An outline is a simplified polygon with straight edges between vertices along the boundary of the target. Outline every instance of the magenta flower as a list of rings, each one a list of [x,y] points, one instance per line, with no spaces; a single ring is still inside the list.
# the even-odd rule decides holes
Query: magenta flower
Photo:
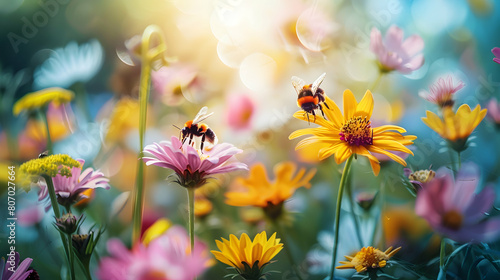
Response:
[[[453,97],[454,94],[466,85],[460,80],[458,80],[458,84],[455,86],[452,79],[452,76],[447,76],[446,82],[441,76],[434,84],[430,85],[429,90],[430,92],[421,91],[419,94],[421,97],[441,107],[453,106],[454,102]]]
[[[108,250],[111,256],[103,258],[100,263],[96,274],[99,279],[108,280],[115,280],[132,279],[143,280],[158,279],[181,280],[191,280],[203,273],[210,263],[207,246],[202,242],[195,239],[194,251],[190,252],[190,240],[184,228],[177,226],[173,226],[164,234],[154,239],[146,246],[141,243],[137,243],[135,247],[130,251],[117,239],[110,240],[107,244]]]
[[[495,56],[495,58],[493,58],[493,61],[500,64],[500,48],[496,47],[491,50],[491,51]]]
[[[479,180],[477,167],[464,165],[457,175],[455,183],[448,169],[442,168],[437,172],[436,177],[428,183],[417,193],[416,206],[416,213],[427,220],[431,227],[437,232],[449,238],[458,242],[488,242],[496,240],[500,235],[500,217],[487,219],[486,212],[491,210],[495,199],[495,193],[492,187],[486,187],[479,193],[475,193],[476,187]],[[470,169],[472,172],[467,173]]]
[[[71,176],[66,177],[59,174],[52,178],[57,199],[60,204],[67,208],[73,204],[84,198],[89,198],[81,193],[89,189],[102,188],[109,189],[108,180],[101,171],[95,171],[91,168],[88,168],[82,172],[82,168],[85,162],[86,161],[79,159],[78,162],[80,162],[80,167],[73,167],[71,170]],[[39,202],[48,196],[48,190],[45,181],[40,181],[38,184],[41,189],[39,193]]]
[[[148,165],[155,165],[160,167],[172,169],[178,175],[178,182],[181,186],[188,187],[198,187],[204,184],[206,180],[210,175],[229,172],[239,170],[248,170],[247,165],[239,162],[225,163],[235,155],[241,153],[241,150],[228,143],[217,144],[210,150],[202,153],[191,146],[187,144],[183,145],[177,137],[172,137],[171,142],[165,141],[158,143],[154,143],[145,147],[144,152],[151,154],[154,157],[143,157],[144,162]]]
[[[8,256],[7,262],[4,258],[1,259],[0,264],[0,268],[2,272],[2,276],[0,279],[5,280],[24,280],[30,276],[33,272],[38,275],[33,269],[28,270],[31,263],[34,259],[28,258],[24,259],[19,265],[20,257],[18,252],[12,252],[6,255]],[[32,278],[35,279],[37,278]]]
[[[492,118],[497,125],[498,127],[500,124],[500,105],[496,99],[492,98],[489,102],[487,106],[487,111],[488,115]]]
[[[379,61],[381,71],[385,72],[389,72],[393,70],[397,70],[401,73],[408,74],[416,70],[422,66],[424,62],[424,58],[422,52],[424,45],[423,39],[417,35],[413,35],[403,41],[403,31],[398,27],[393,25],[389,28],[383,41],[381,33],[376,27],[372,28],[370,39],[370,50],[375,53]]]
[[[233,95],[230,95],[227,100],[227,112],[225,117],[227,122],[228,126],[235,130],[243,130],[251,127],[252,120],[255,115],[256,107],[253,100],[247,95],[243,94],[237,94]]]

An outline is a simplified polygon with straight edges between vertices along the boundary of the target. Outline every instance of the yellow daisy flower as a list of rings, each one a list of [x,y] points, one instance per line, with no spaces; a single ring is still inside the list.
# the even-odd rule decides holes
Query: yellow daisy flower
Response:
[[[467,147],[466,143],[468,138],[475,128],[476,128],[486,115],[487,109],[481,109],[480,105],[477,105],[472,111],[468,104],[463,104],[458,109],[456,113],[449,107],[444,108],[443,113],[443,119],[442,119],[432,112],[426,110],[426,117],[422,118],[422,121],[429,127],[439,134],[442,138],[447,140],[454,149],[459,152],[465,150]]]
[[[310,170],[307,174],[305,168],[302,168],[294,175],[297,169],[296,163],[290,162],[282,162],[275,166],[274,171],[276,179],[272,181],[269,180],[266,173],[265,167],[262,163],[258,163],[251,167],[250,174],[248,179],[238,178],[237,183],[242,186],[245,190],[244,192],[230,192],[226,193],[226,204],[234,206],[254,206],[266,209],[275,209],[276,218],[281,212],[281,205],[294,194],[295,190],[303,186],[307,188],[311,186],[309,182],[316,173],[315,169]]]
[[[356,253],[354,257],[348,256],[344,257],[349,261],[339,261],[343,265],[335,267],[338,269],[355,269],[358,273],[366,271],[369,269],[381,268],[386,266],[386,262],[402,248],[400,247],[393,250],[391,246],[384,252],[370,246],[368,247],[363,247],[360,251]]]
[[[279,238],[276,238],[276,232],[268,239],[265,230],[255,236],[253,242],[246,233],[242,234],[239,239],[234,235],[231,234],[229,240],[222,238],[222,242],[216,239],[217,248],[221,251],[212,250],[211,252],[215,257],[218,260],[223,263],[236,268],[237,272],[246,279],[259,279],[262,272],[262,268],[271,262],[272,259],[282,250],[283,246]],[[247,278],[244,276],[251,276],[259,276],[255,278]]]
[[[412,135],[403,136],[401,133],[407,132],[404,128],[393,125],[388,125],[372,128],[370,120],[372,114],[374,103],[372,94],[368,89],[359,104],[351,91],[347,89],[343,95],[343,115],[335,102],[326,96],[325,102],[327,106],[322,107],[326,118],[317,115],[314,122],[322,127],[301,129],[294,132],[289,136],[289,140],[302,136],[312,134],[313,136],[301,140],[296,146],[296,150],[312,145],[318,146],[318,158],[321,160],[333,155],[337,164],[340,164],[348,159],[352,154],[364,156],[368,158],[375,175],[378,175],[380,169],[379,160],[371,153],[377,153],[385,155],[404,166],[406,166],[405,160],[389,151],[400,151],[413,155],[412,151],[405,147],[412,144],[416,137]],[[294,115],[294,117],[301,120],[308,121],[307,115],[302,111],[297,111]]]
[[[162,218],[158,220],[145,231],[142,237],[142,243],[147,246],[152,241],[158,237],[164,234],[172,225],[172,223],[168,220],[164,218]]]
[[[49,88],[38,91],[32,93],[28,93],[16,102],[13,107],[13,113],[16,117],[18,115],[23,111],[29,111],[41,108],[47,105],[51,102],[54,102],[54,105],[58,106],[62,104],[70,102],[74,97],[74,93],[71,91],[62,88],[55,87]]]

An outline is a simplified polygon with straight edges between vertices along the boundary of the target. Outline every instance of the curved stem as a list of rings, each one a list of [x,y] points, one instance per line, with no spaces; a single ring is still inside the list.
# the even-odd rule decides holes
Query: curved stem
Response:
[[[46,129],[47,147],[46,147],[50,155],[53,152],[52,145],[53,147],[52,142],[50,134],[49,126],[47,117],[45,112],[42,112],[42,110],[37,110],[38,115],[39,117],[44,123]]]
[[[285,244],[286,248],[285,249],[287,257],[288,258],[293,270],[295,270],[296,276],[300,279],[298,280],[303,280],[298,269],[298,265],[296,264],[291,251],[290,250],[290,246],[291,248],[289,241],[287,240],[286,233],[283,229],[282,227],[276,219],[272,219],[274,220],[271,220],[273,225],[280,234],[280,238],[284,241],[281,243]]]
[[[370,88],[369,88],[371,92],[374,92],[375,90],[378,86],[384,73],[385,72],[383,72],[379,70],[379,71],[378,75],[376,79],[373,83]]]
[[[141,47],[141,54],[142,58],[139,94],[140,98],[139,137],[140,144],[138,158],[140,159],[137,164],[136,182],[134,192],[133,226],[132,239],[132,243],[135,244],[140,239],[140,235],[142,222],[144,187],[144,164],[142,160],[143,154],[145,133],[146,129],[147,110],[147,106],[149,98],[149,91],[151,76],[151,65],[158,54],[158,49],[162,50],[166,49],[165,41],[160,29],[160,28],[154,25],[149,25],[145,30],[142,36]],[[158,37],[159,44],[152,49],[151,48],[153,35],[154,36]]]
[[[346,183],[347,175],[350,169],[353,157],[354,156],[350,156],[347,160],[345,164],[340,183],[339,188],[337,199],[335,218],[334,227],[335,225],[334,234],[334,243],[332,259],[332,265],[330,273],[330,280],[334,280],[335,267],[338,245],[339,225],[340,219],[341,205],[343,193]]]

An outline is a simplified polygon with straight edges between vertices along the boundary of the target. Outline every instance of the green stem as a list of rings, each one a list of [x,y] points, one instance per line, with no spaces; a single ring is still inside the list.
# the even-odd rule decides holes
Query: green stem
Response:
[[[443,238],[441,239],[440,252],[440,268],[444,270],[445,268],[445,262],[446,254],[445,249],[446,245],[445,238]],[[444,273],[446,272],[444,271],[443,271]]]
[[[369,89],[372,92],[376,91],[375,90],[378,86],[384,73],[385,72],[383,72],[379,70],[378,76]]]
[[[457,152],[458,156],[458,166],[457,173],[461,168],[461,152]]]
[[[449,148],[450,158],[451,161],[450,168],[452,171],[455,178],[456,176],[456,174],[458,170],[456,169],[456,165],[455,163],[453,150],[450,146]]]
[[[139,95],[140,100],[139,125],[139,141],[140,143],[137,166],[136,181],[134,192],[133,225],[132,242],[134,244],[139,241],[142,223],[142,219],[144,194],[144,162],[142,161],[146,126],[147,112],[147,108],[149,97],[149,91],[151,76],[151,61],[148,57],[149,46],[152,33],[151,26],[148,26],[143,34],[141,49],[142,58],[140,82]]]
[[[53,147],[52,142],[50,134],[49,126],[47,117],[44,111],[43,113],[42,110],[37,110],[38,115],[39,117],[44,123],[46,129],[47,147],[49,154],[52,154],[53,150],[52,145]]]
[[[352,193],[352,188],[349,175],[347,175],[348,177],[347,181],[348,181],[346,189],[347,189],[347,194],[349,199],[350,209],[350,210],[355,228],[357,238],[360,246],[363,247],[363,241],[361,237],[360,230],[360,228],[356,213],[355,212],[354,201]]]
[[[58,204],[54,186],[52,181],[52,177],[49,176],[45,174],[41,175],[45,180],[47,187],[48,192],[52,207],[56,218],[60,218],[61,217],[61,213],[59,208],[59,204]],[[71,266],[72,261],[70,259],[70,249],[72,245],[73,244],[67,242],[66,237],[63,233],[59,231],[60,236],[69,265],[71,270],[72,264]],[[69,241],[71,242],[71,237],[70,235]]]
[[[87,93],[85,89],[84,84],[80,82],[77,82],[71,86],[71,88],[75,93],[76,98],[76,102],[87,122],[91,122],[92,121],[92,117],[90,111],[88,103]]]
[[[67,235],[68,248],[69,262],[69,266],[71,278],[73,280],[75,280],[75,275],[74,262],[74,258],[72,242],[71,234],[69,232]]]
[[[273,225],[280,234],[280,238],[284,241],[282,243],[286,246],[285,250],[287,257],[289,260],[290,264],[295,271],[297,277],[301,280],[303,280],[298,269],[298,265],[296,265],[295,261],[292,254],[290,250],[290,245],[291,243],[287,240],[286,233],[278,221],[274,219],[275,220],[271,220]]]
[[[334,243],[332,259],[332,265],[330,273],[330,280],[334,280],[335,267],[338,245],[339,225],[340,219],[341,205],[343,193],[346,183],[347,175],[350,169],[353,157],[354,156],[350,156],[347,160],[345,164],[340,183],[339,188],[337,199],[335,218],[334,227],[335,225],[334,234]]]
[[[189,229],[191,252],[193,252],[194,248],[194,196],[195,190],[192,186],[187,188],[188,196],[188,205],[189,225]]]

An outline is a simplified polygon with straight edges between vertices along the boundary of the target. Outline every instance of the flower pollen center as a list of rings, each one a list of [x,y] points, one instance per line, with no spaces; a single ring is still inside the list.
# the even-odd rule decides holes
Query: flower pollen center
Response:
[[[373,131],[371,127],[371,121],[365,117],[358,116],[352,118],[345,123],[342,127],[339,134],[341,140],[346,142],[350,145],[361,146],[369,145],[373,145]]]
[[[458,230],[461,228],[463,220],[463,215],[457,211],[456,210],[452,210],[447,212],[442,216],[442,220],[441,222],[444,227],[454,230]]]

